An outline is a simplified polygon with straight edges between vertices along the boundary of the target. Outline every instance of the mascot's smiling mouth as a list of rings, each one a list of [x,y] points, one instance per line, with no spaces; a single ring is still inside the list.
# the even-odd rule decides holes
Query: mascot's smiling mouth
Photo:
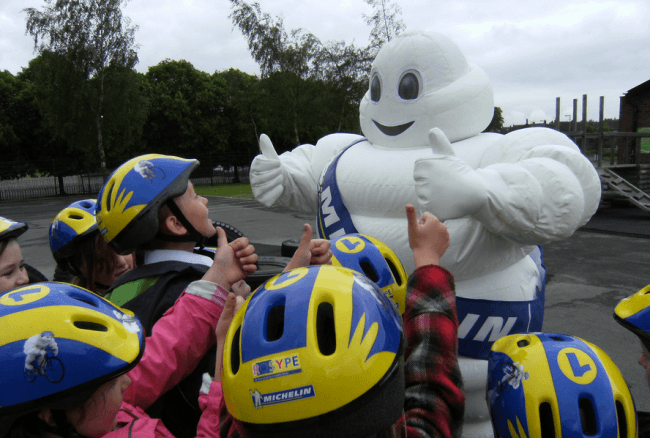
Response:
[[[414,121],[409,122],[405,124],[394,126],[386,126],[379,123],[373,119],[373,122],[382,133],[389,136],[396,136],[402,133],[406,130],[413,125]]]

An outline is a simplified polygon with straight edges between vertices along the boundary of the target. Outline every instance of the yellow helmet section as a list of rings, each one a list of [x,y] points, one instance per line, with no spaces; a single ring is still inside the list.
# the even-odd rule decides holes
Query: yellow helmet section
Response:
[[[37,283],[13,290],[0,296],[0,305],[12,310],[2,317],[3,333],[3,344],[15,342],[24,338],[26,332],[41,333],[47,331],[54,331],[58,337],[73,339],[102,350],[123,361],[130,362],[137,358],[140,352],[139,333],[133,312],[129,310],[120,308],[101,298],[105,303],[106,307],[113,307],[113,315],[98,314],[96,310],[91,307],[82,307],[50,302],[46,305],[42,305],[49,301],[51,289],[49,283]],[[101,330],[80,330],[79,326],[94,324]],[[51,320],[66,319],[67,323],[53,325]],[[130,321],[134,330],[130,331],[124,321]],[[115,339],[120,339],[119,344]]]
[[[16,238],[22,234],[27,231],[28,227],[25,223],[12,221],[12,220],[0,216],[0,241],[10,238]]]
[[[643,311],[650,306],[650,285],[648,285],[637,292],[619,302],[615,309],[615,315],[623,319],[629,318]]]
[[[396,303],[401,315],[405,309],[405,302],[406,288],[408,277],[399,258],[387,245],[371,236],[362,234],[347,234],[332,240],[332,264],[352,269],[365,275],[379,286]]]
[[[376,285],[363,276],[348,269],[330,266],[315,266],[308,268],[298,268],[274,277],[255,291],[238,312],[230,327],[224,351],[224,364],[222,375],[224,395],[229,412],[240,421],[257,424],[281,423],[317,417],[358,399],[379,382],[399,364],[402,333],[401,322],[394,306]]]

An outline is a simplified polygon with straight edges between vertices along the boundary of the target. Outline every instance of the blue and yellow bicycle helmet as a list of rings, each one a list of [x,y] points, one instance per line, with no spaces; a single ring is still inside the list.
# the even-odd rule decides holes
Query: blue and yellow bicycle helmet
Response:
[[[49,229],[49,238],[50,246],[53,256],[58,263],[62,260],[73,255],[75,251],[75,245],[80,239],[98,229],[95,217],[96,199],[84,199],[71,204],[58,213],[55,217]]]
[[[120,308],[89,291],[80,287],[64,283],[45,282],[14,289],[0,296],[0,325],[2,329],[0,340],[0,388],[0,436],[4,435],[15,420],[30,412],[46,409],[67,409],[83,403],[103,384],[131,370],[139,361],[144,351],[145,340],[142,326],[132,312]],[[31,354],[37,342],[48,353],[40,363],[37,355]]]
[[[333,254],[332,265],[349,268],[363,274],[374,282],[397,304],[400,314],[404,314],[406,290],[408,277],[399,258],[389,247],[382,242],[370,236],[361,234],[347,234],[332,240],[331,250]]]
[[[190,235],[174,241],[200,241],[202,237],[187,220],[172,200],[184,194],[187,189],[190,174],[199,164],[198,160],[155,154],[150,154],[134,158],[123,164],[111,174],[99,193],[96,214],[97,221],[100,232],[108,244],[119,254],[131,253],[138,247],[150,241],[155,237],[165,238],[158,233],[159,221],[158,215],[161,207],[166,204],[189,231]]]
[[[0,216],[0,241],[7,240],[11,238],[17,238],[28,230],[28,225],[24,223],[20,222],[16,222],[6,218]]]
[[[322,265],[290,270],[267,281],[250,296],[233,319],[225,341],[222,380],[225,402],[239,429],[247,436],[277,437],[282,436],[313,437],[365,436],[390,427],[402,413],[404,400],[403,333],[400,317],[394,305],[378,286],[362,275],[346,268]]]
[[[626,298],[619,302],[614,311],[614,319],[624,327],[637,335],[646,348],[650,349],[650,284],[629,297]]]
[[[496,437],[610,437],[635,438],[637,434],[637,423],[634,403],[630,391],[618,368],[605,352],[598,347],[579,338],[561,334],[539,333],[509,335],[495,342],[490,353],[488,366],[487,401]]]

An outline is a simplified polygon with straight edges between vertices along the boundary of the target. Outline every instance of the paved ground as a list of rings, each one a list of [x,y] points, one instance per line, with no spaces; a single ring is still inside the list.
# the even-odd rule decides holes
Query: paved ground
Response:
[[[618,325],[612,318],[613,309],[620,300],[650,283],[650,215],[633,208],[609,208],[600,210],[588,224],[568,239],[544,246],[544,255],[549,277],[547,285],[544,330],[579,336],[599,346],[609,354],[620,368],[632,391],[639,410],[650,411],[650,392],[642,368],[637,364],[640,348],[637,338]],[[282,208],[265,208],[255,201],[223,198],[210,198],[211,218],[231,224],[244,233],[256,246],[260,255],[279,256],[281,242],[301,236],[303,223],[311,223],[311,217],[297,214]],[[48,229],[54,215],[64,207],[78,198],[68,197],[61,199],[45,199],[0,203],[0,215],[28,223],[31,229],[19,239],[25,260],[51,278],[54,268],[47,240]]]

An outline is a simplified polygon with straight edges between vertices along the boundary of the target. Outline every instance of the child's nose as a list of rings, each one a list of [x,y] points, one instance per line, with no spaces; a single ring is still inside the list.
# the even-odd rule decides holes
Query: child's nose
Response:
[[[19,277],[18,277],[16,285],[18,286],[22,286],[23,285],[28,284],[29,280],[28,274],[26,269],[23,269],[19,270]]]

